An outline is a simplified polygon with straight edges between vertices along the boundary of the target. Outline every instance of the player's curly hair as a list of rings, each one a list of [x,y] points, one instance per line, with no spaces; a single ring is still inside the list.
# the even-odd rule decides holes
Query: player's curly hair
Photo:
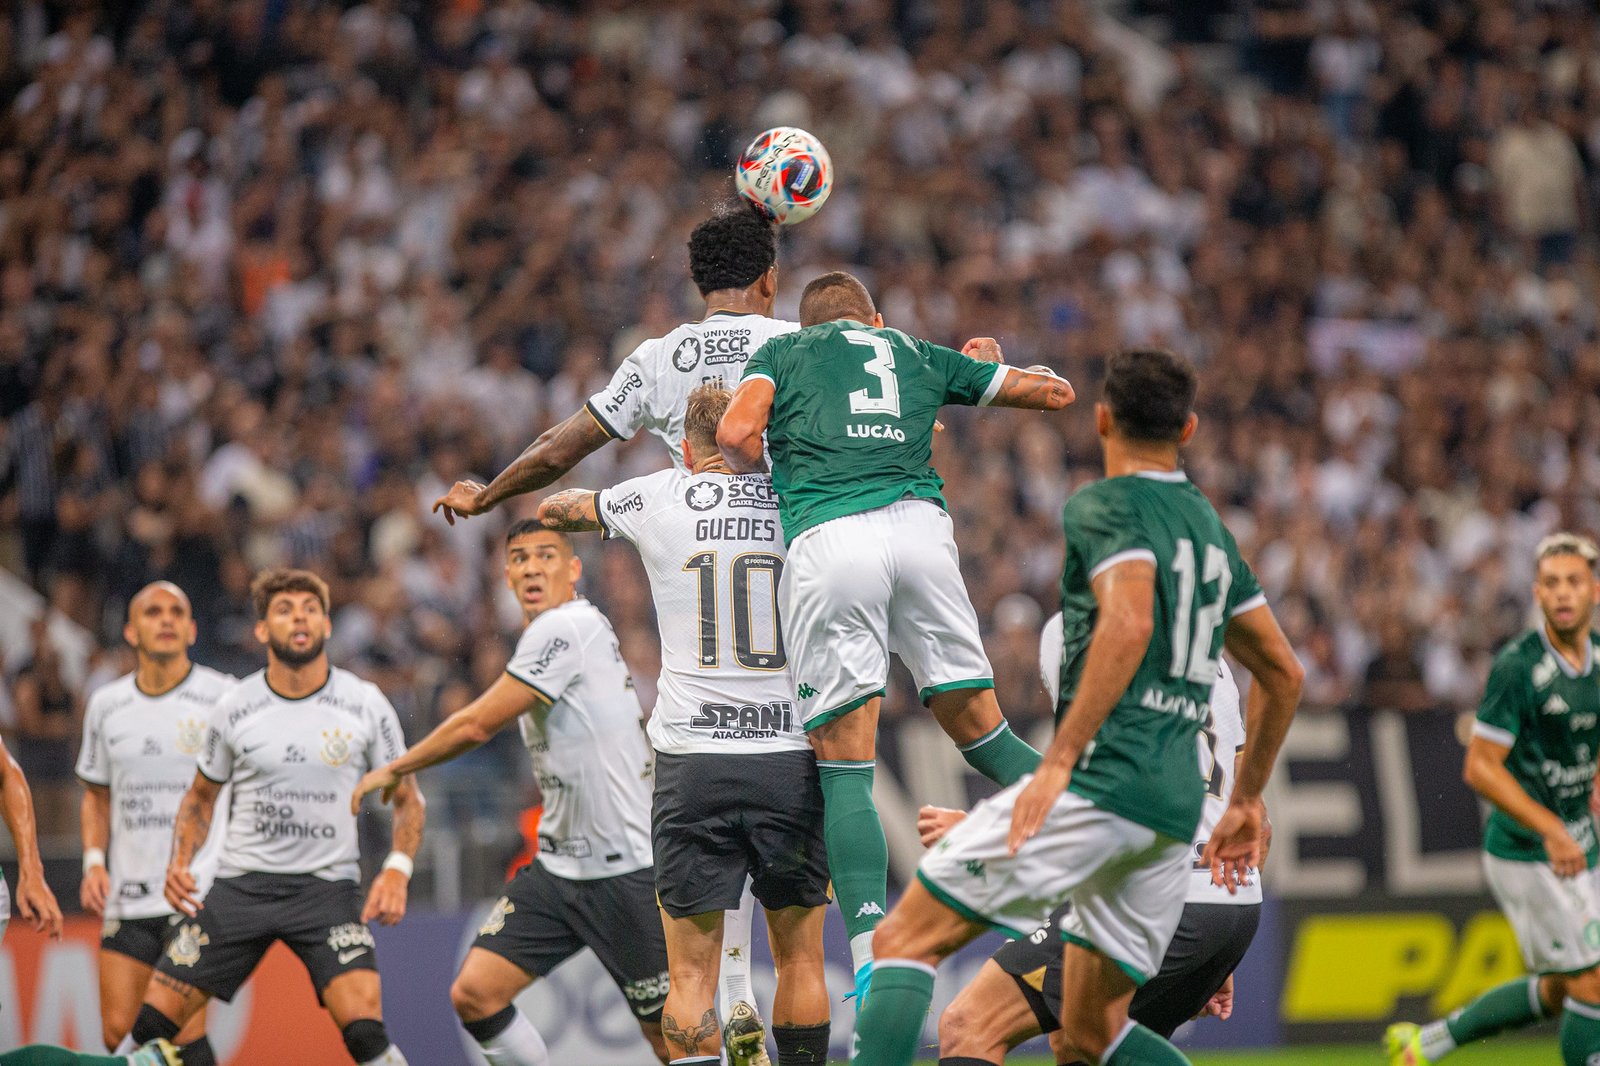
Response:
[[[276,595],[288,592],[308,592],[317,596],[325,614],[330,610],[330,597],[327,583],[317,575],[307,570],[286,568],[271,568],[259,572],[252,581],[249,591],[258,620],[265,620],[269,606]]]
[[[1155,348],[1137,348],[1119,352],[1109,360],[1103,395],[1119,433],[1131,440],[1170,443],[1178,442],[1191,412],[1197,388],[1197,374],[1187,359],[1167,349]]]
[[[724,207],[694,228],[688,241],[690,274],[702,296],[721,290],[745,288],[753,284],[775,264],[777,255],[777,237],[775,225],[759,216],[748,204],[741,201]]]

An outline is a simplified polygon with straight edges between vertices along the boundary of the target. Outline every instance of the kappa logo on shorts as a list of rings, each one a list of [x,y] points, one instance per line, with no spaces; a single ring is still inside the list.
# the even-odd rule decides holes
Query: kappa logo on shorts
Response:
[[[806,683],[801,683],[797,689],[797,695],[799,699],[806,700],[813,698],[818,694],[818,690]]]
[[[986,882],[987,877],[986,870],[986,864],[981,860],[968,860],[965,864],[965,869],[968,875]]]
[[[205,722],[200,719],[183,719],[178,722],[176,746],[180,754],[187,755],[195,755],[199,753],[203,745],[205,730]]]
[[[491,912],[479,929],[479,935],[486,936],[494,936],[503,930],[507,916],[515,912],[515,906],[507,897],[502,896],[496,902]]]
[[[720,503],[723,497],[723,490],[721,486],[708,482],[698,482],[689,489],[686,495],[686,503],[694,511],[706,511],[714,508]]]
[[[202,948],[209,944],[209,937],[197,922],[179,925],[177,934],[166,950],[167,957],[175,966],[192,967],[200,960]]]
[[[330,766],[337,767],[344,765],[351,756],[350,742],[354,734],[336,729],[323,732],[324,742],[319,753],[322,760]]]

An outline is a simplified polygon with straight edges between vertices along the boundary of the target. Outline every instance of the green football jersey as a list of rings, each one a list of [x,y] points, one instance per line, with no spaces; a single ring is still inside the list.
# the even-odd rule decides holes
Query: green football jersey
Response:
[[[1474,724],[1474,734],[1510,749],[1505,766],[1530,797],[1562,819],[1576,843],[1586,850],[1592,868],[1600,854],[1588,800],[1596,772],[1596,755],[1600,748],[1600,671],[1595,670],[1598,637],[1591,633],[1584,669],[1579,671],[1553,649],[1542,627],[1513,638],[1496,656]],[[1541,837],[1495,806],[1490,808],[1483,845],[1489,854],[1508,860],[1548,861]]]
[[[1154,626],[1149,646],[1130,684],[1073,769],[1069,788],[1094,804],[1175,839],[1190,841],[1200,820],[1207,784],[1200,771],[1199,732],[1206,721],[1225,629],[1231,618],[1266,603],[1258,582],[1212,505],[1182,472],[1140,472],[1092,483],[1075,494],[1064,507],[1065,558],[1061,582],[1064,642],[1057,713],[1058,725],[1075,694],[1098,612],[1091,582],[1105,570],[1124,561],[1142,559],[1155,564]]]
[[[786,543],[807,529],[836,518],[883,507],[903,499],[928,499],[943,506],[941,479],[931,465],[933,425],[939,408],[948,403],[979,405],[989,403],[1005,378],[999,364],[980,362],[951,349],[919,340],[891,328],[876,329],[851,320],[837,320],[769,339],[747,362],[743,379],[766,378],[776,390],[766,436]]]

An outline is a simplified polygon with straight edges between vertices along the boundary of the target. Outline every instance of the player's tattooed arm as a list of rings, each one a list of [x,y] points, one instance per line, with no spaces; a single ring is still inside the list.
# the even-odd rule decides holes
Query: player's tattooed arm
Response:
[[[193,858],[204,844],[209,834],[216,802],[222,786],[197,770],[194,780],[182,800],[175,820],[173,843],[164,889],[165,898],[177,909],[191,917],[198,913],[201,905],[198,895],[198,884],[190,869]]]
[[[448,523],[453,524],[456,517],[465,518],[485,513],[507,499],[545,487],[571,470],[577,463],[613,438],[587,409],[582,409],[542,434],[515,460],[486,486],[471,480],[458,481],[449,492],[434,502],[433,511],[442,511]]]
[[[547,528],[567,532],[584,532],[600,530],[602,527],[598,517],[598,492],[586,489],[570,489],[552,495],[540,503],[537,513],[538,520]]]
[[[707,1009],[699,1024],[685,1029],[671,1014],[664,1014],[661,1022],[662,1034],[670,1049],[680,1049],[681,1055],[674,1057],[685,1057],[701,1053],[710,1053],[716,1050],[714,1041],[718,1034],[718,1024],[714,1009]]]
[[[1023,369],[1013,368],[996,371],[1007,376],[990,402],[990,406],[1040,410],[1060,410],[1071,404],[1075,398],[1075,391],[1068,381],[1044,365],[1036,365]]]

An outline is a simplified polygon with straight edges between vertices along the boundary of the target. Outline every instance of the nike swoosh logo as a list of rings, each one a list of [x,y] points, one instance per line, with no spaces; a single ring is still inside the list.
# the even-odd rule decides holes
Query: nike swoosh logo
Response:
[[[656,1008],[653,1006],[648,1005],[641,1007],[635,1006],[634,1008],[636,1015],[643,1018],[653,1012]]]
[[[352,951],[343,952],[339,953],[337,957],[340,964],[344,965],[366,953],[367,949],[363,947]]]

